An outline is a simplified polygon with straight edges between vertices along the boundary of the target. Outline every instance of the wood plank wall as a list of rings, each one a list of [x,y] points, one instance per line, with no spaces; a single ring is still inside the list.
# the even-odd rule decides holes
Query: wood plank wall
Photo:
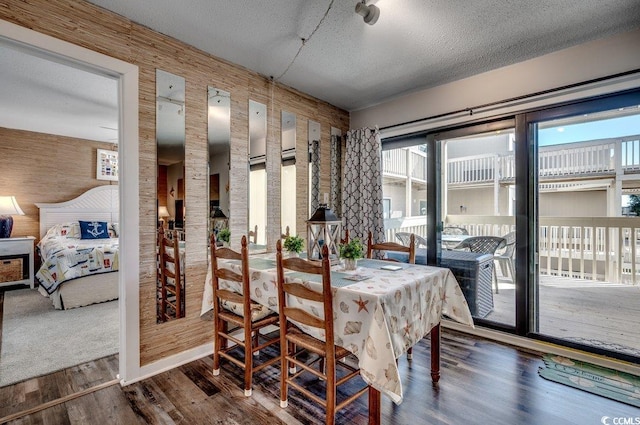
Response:
[[[96,179],[96,149],[111,149],[110,144],[54,135],[4,128],[0,128],[0,196],[14,195],[25,215],[14,217],[13,236],[34,236],[39,241],[39,210],[34,203],[49,203],[66,201],[80,195],[90,188],[102,185],[118,184],[114,182]]]
[[[200,318],[201,299],[207,268],[206,248],[207,214],[206,170],[207,156],[207,85],[231,92],[230,226],[232,235],[241,235],[247,232],[247,201],[248,99],[264,103],[269,114],[274,113],[273,121],[268,117],[268,171],[273,191],[270,200],[275,206],[268,217],[270,246],[280,233],[279,167],[280,119],[282,108],[297,115],[297,147],[301,153],[307,150],[307,121],[311,119],[321,123],[321,192],[329,192],[329,145],[331,125],[345,131],[349,128],[348,112],[276,83],[273,89],[274,105],[271,104],[271,83],[265,78],[243,68],[219,59],[84,1],[64,0],[5,0],[0,3],[0,18],[31,29],[134,64],[139,67],[140,266],[140,362],[144,365],[178,352],[212,341],[212,324]],[[184,77],[186,81],[186,188],[187,206],[186,235],[187,240],[186,265],[187,318],[158,325],[155,318],[155,238],[156,214],[155,76],[156,68]],[[307,160],[299,160],[297,171],[298,233],[305,234],[304,220],[308,219]]]

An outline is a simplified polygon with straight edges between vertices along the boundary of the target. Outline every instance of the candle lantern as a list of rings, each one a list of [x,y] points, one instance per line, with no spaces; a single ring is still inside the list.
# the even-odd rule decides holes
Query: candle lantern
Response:
[[[318,208],[307,222],[307,259],[319,260],[321,257],[323,246],[326,245],[331,259],[337,261],[339,260],[339,247],[341,232],[341,221],[329,207],[325,204],[320,204]]]
[[[228,219],[220,208],[215,208],[212,213],[210,221],[211,225],[211,231],[217,235],[219,231],[228,227]]]

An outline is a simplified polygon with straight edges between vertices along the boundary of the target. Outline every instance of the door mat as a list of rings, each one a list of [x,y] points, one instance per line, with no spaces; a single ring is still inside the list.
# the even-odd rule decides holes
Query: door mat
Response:
[[[540,376],[551,381],[556,382],[637,407],[640,407],[640,377],[584,362],[550,354],[543,355],[544,367],[540,367],[538,371]]]

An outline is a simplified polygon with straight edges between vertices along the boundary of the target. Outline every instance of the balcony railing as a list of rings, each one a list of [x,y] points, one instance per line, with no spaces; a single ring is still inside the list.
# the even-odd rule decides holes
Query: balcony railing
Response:
[[[407,177],[408,174],[412,179],[424,180],[426,179],[426,156],[424,153],[406,149],[395,149],[393,150],[383,151],[382,158],[383,172],[386,174],[401,177]]]
[[[640,217],[540,217],[538,239],[538,265],[540,274],[604,281],[616,283],[640,284]],[[515,229],[515,218],[511,216],[490,216],[448,215],[444,224],[466,228],[470,235],[479,235],[502,236]],[[426,216],[419,216],[385,220],[386,240],[395,240],[395,232],[412,232],[426,238]]]
[[[541,178],[552,178],[578,176],[615,174],[618,170],[625,173],[640,173],[640,134],[618,139],[606,139],[543,147],[539,148],[539,174]],[[501,153],[451,158],[447,162],[447,183],[454,185],[488,183],[498,181],[513,181],[515,177],[515,159],[513,153]],[[406,176],[408,165],[413,178],[425,180],[425,155],[420,152],[404,149],[397,149],[383,152],[383,172],[388,175]]]

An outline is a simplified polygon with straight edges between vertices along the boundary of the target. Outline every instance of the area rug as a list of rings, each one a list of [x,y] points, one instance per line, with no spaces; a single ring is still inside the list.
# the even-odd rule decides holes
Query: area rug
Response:
[[[550,354],[543,355],[544,367],[539,367],[539,375],[543,378],[621,402],[635,406],[640,408],[640,377],[591,364],[584,362]]]
[[[4,292],[4,309],[2,325],[2,342],[0,350],[0,387],[83,363],[117,353],[119,345],[119,309],[117,300],[68,310],[55,310],[50,300],[34,290],[22,289]]]

